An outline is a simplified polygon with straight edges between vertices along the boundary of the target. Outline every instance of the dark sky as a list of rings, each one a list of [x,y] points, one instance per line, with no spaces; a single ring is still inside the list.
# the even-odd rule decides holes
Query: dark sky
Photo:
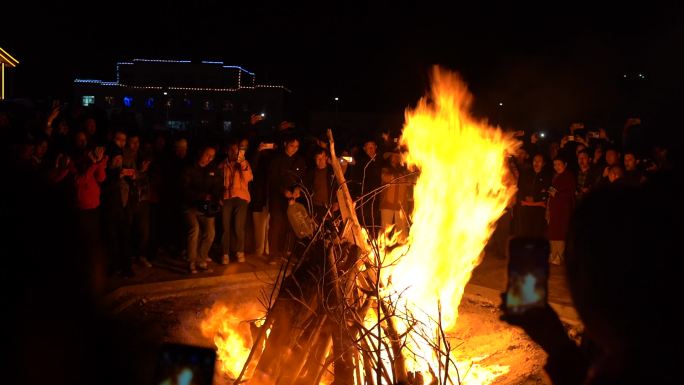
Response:
[[[286,84],[302,108],[329,109],[334,95],[340,97],[340,110],[399,113],[425,93],[430,66],[436,63],[460,72],[475,94],[478,112],[505,123],[540,127],[573,119],[609,119],[614,112],[634,103],[635,95],[645,95],[652,105],[670,104],[682,87],[683,7],[675,2],[600,7],[576,2],[550,2],[524,5],[519,1],[503,3],[474,1],[478,5],[430,5],[425,2],[370,1],[366,3],[345,1],[292,4],[251,1],[234,2],[214,0],[159,3],[124,0],[116,2],[74,2],[54,1],[45,5],[29,2],[15,2],[8,33],[4,33],[0,44],[19,59],[17,94],[32,96],[64,93],[75,77],[113,79],[116,61],[143,58],[220,60],[256,71],[258,82]],[[638,72],[646,75],[645,81],[637,78]]]

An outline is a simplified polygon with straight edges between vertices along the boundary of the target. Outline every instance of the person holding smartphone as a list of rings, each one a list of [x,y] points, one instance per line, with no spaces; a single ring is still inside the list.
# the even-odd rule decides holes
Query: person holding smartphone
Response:
[[[535,154],[533,158],[531,170],[523,169],[518,180],[518,202],[516,224],[516,234],[520,236],[535,237],[543,237],[546,232],[547,225],[545,217],[548,194],[548,189],[551,183],[551,175],[545,167],[545,162],[543,154]]]
[[[208,270],[207,260],[209,260],[209,252],[215,236],[215,213],[213,209],[218,203],[223,194],[223,185],[219,174],[211,164],[216,154],[216,149],[211,146],[204,146],[196,162],[184,169],[181,179],[181,187],[184,199],[184,211],[187,228],[187,242],[189,265],[189,273],[196,274],[199,270]]]
[[[680,249],[680,239],[683,232],[684,200],[678,190],[681,183],[681,175],[664,173],[639,188],[609,186],[586,196],[574,212],[567,234],[567,257],[565,261],[567,281],[573,303],[584,327],[579,347],[569,336],[557,313],[546,301],[539,306],[530,306],[520,312],[511,311],[506,293],[502,294],[502,320],[522,328],[532,340],[545,350],[548,358],[544,367],[553,385],[656,384],[684,384],[682,347],[684,336],[681,332],[681,310],[678,305],[681,300],[680,270],[673,267],[673,251]],[[543,266],[545,261],[532,259],[534,266]]]
[[[246,145],[239,146],[238,142],[231,142],[228,146],[228,156],[221,166],[223,173],[223,185],[224,189],[223,198],[222,216],[223,232],[221,240],[222,250],[222,264],[228,264],[232,246],[231,241],[233,228],[235,232],[235,243],[234,247],[238,262],[245,262],[244,246],[245,242],[245,228],[248,205],[251,199],[249,188],[249,184],[253,179],[253,174],[249,163],[245,158]]]

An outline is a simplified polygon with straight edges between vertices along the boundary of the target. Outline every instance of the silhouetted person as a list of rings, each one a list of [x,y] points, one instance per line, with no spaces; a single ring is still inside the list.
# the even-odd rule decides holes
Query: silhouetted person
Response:
[[[681,349],[684,339],[681,329],[681,280],[679,270],[674,268],[675,260],[681,258],[680,238],[683,230],[684,211],[681,176],[660,175],[639,188],[622,185],[612,185],[587,195],[579,205],[573,216],[567,239],[566,265],[568,282],[574,305],[585,326],[585,338],[595,345],[597,351],[590,357],[569,339],[558,317],[550,307],[532,310],[520,316],[504,316],[508,322],[522,327],[548,354],[546,369],[554,384],[684,384],[684,355]]]

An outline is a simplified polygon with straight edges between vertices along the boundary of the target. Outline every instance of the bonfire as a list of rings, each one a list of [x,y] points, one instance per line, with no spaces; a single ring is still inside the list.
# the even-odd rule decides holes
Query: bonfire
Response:
[[[411,223],[409,234],[399,234],[391,229],[372,240],[360,225],[335,150],[333,134],[329,131],[332,163],[339,186],[337,196],[341,212],[341,219],[323,221],[302,240],[280,272],[270,291],[263,294],[264,316],[256,321],[237,317],[218,306],[210,312],[202,327],[205,334],[213,336],[218,348],[221,370],[235,383],[293,385],[314,385],[322,383],[367,385],[414,384],[489,384],[508,371],[507,367],[494,365],[488,366],[460,360],[450,334],[458,321],[458,308],[473,270],[481,260],[484,248],[498,220],[516,191],[504,161],[520,145],[512,136],[469,115],[473,97],[456,74],[434,68],[431,93],[420,100],[415,108],[407,109],[400,143],[403,161],[411,172],[391,183],[413,184],[414,208],[404,208]]]

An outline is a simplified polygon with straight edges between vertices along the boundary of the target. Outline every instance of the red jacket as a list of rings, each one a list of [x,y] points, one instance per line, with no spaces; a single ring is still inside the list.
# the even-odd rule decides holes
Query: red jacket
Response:
[[[106,164],[105,160],[100,162],[90,165],[84,174],[77,174],[75,167],[73,167],[71,171],[74,175],[77,203],[78,208],[81,210],[93,209],[99,207],[100,203],[100,194],[101,192],[99,184],[105,180],[106,174],[105,170]]]

